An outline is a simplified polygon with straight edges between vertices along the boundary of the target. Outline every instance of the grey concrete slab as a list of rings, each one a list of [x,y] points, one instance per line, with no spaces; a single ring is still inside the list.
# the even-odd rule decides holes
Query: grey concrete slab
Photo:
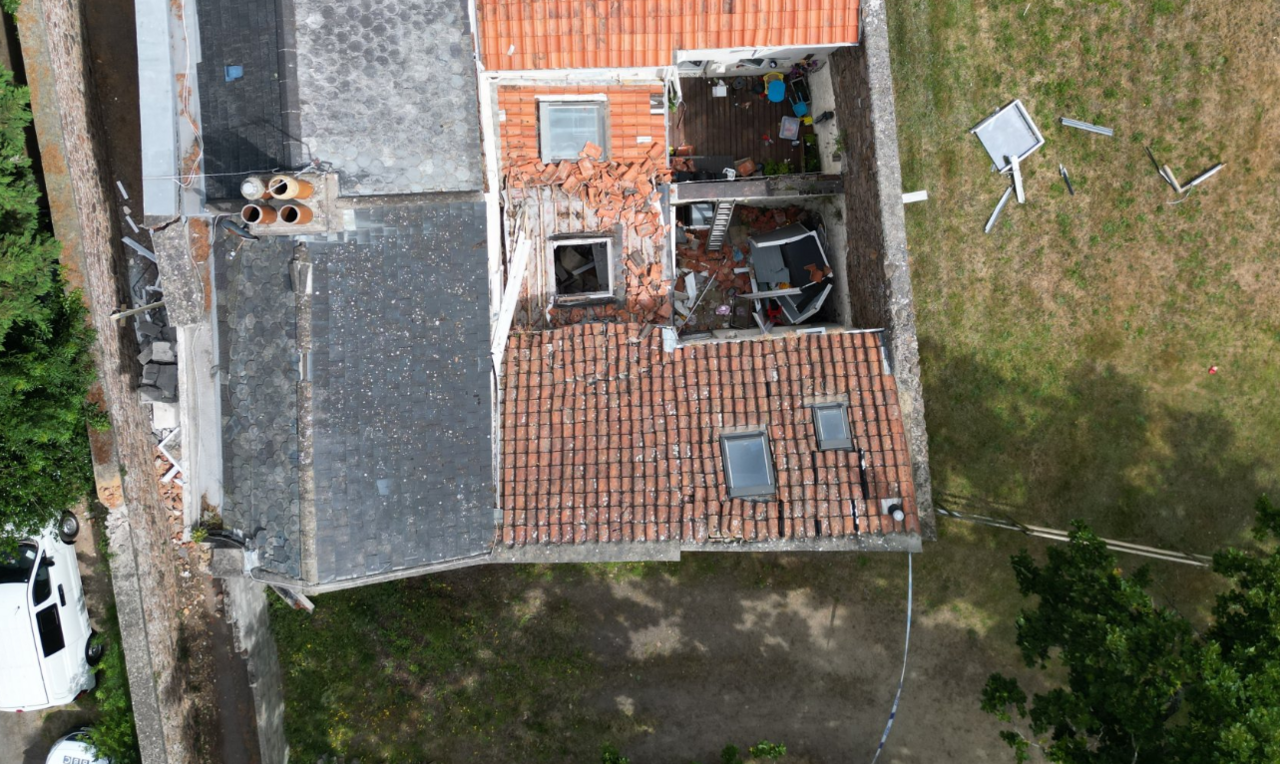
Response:
[[[302,141],[315,160],[329,163],[341,173],[343,194],[356,195],[478,190],[483,188],[475,66],[466,5],[462,0],[375,0],[338,4],[323,0],[295,0],[298,92]]]

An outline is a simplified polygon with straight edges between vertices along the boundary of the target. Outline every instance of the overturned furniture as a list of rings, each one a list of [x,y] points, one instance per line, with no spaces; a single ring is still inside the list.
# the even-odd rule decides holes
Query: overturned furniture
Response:
[[[781,309],[781,314],[789,323],[799,324],[814,316],[819,311],[833,288],[832,272],[825,252],[817,233],[799,224],[793,224],[748,239],[755,292],[744,296],[757,300],[757,312],[768,312],[768,305],[771,300]]]

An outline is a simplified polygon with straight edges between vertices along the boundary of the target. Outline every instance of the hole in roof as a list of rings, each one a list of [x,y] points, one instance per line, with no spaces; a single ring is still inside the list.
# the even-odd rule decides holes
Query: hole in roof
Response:
[[[612,294],[612,282],[610,268],[609,246],[606,240],[565,243],[555,246],[553,251],[558,296],[599,296]]]

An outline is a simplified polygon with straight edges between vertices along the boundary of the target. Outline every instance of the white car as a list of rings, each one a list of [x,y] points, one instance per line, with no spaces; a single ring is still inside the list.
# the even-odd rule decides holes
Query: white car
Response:
[[[67,704],[95,686],[93,666],[102,658],[103,646],[93,639],[73,542],[79,530],[79,521],[69,512],[37,538],[20,540],[16,553],[0,553],[0,711],[23,712]]]
[[[46,764],[110,764],[108,759],[96,757],[93,747],[89,745],[87,736],[88,728],[81,727],[73,730],[55,743],[46,759]]]

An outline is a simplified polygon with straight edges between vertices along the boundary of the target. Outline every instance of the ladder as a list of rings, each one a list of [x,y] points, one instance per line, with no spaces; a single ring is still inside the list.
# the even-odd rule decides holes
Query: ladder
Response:
[[[728,230],[735,205],[733,200],[717,202],[708,238],[707,248],[709,252],[720,250]]]

